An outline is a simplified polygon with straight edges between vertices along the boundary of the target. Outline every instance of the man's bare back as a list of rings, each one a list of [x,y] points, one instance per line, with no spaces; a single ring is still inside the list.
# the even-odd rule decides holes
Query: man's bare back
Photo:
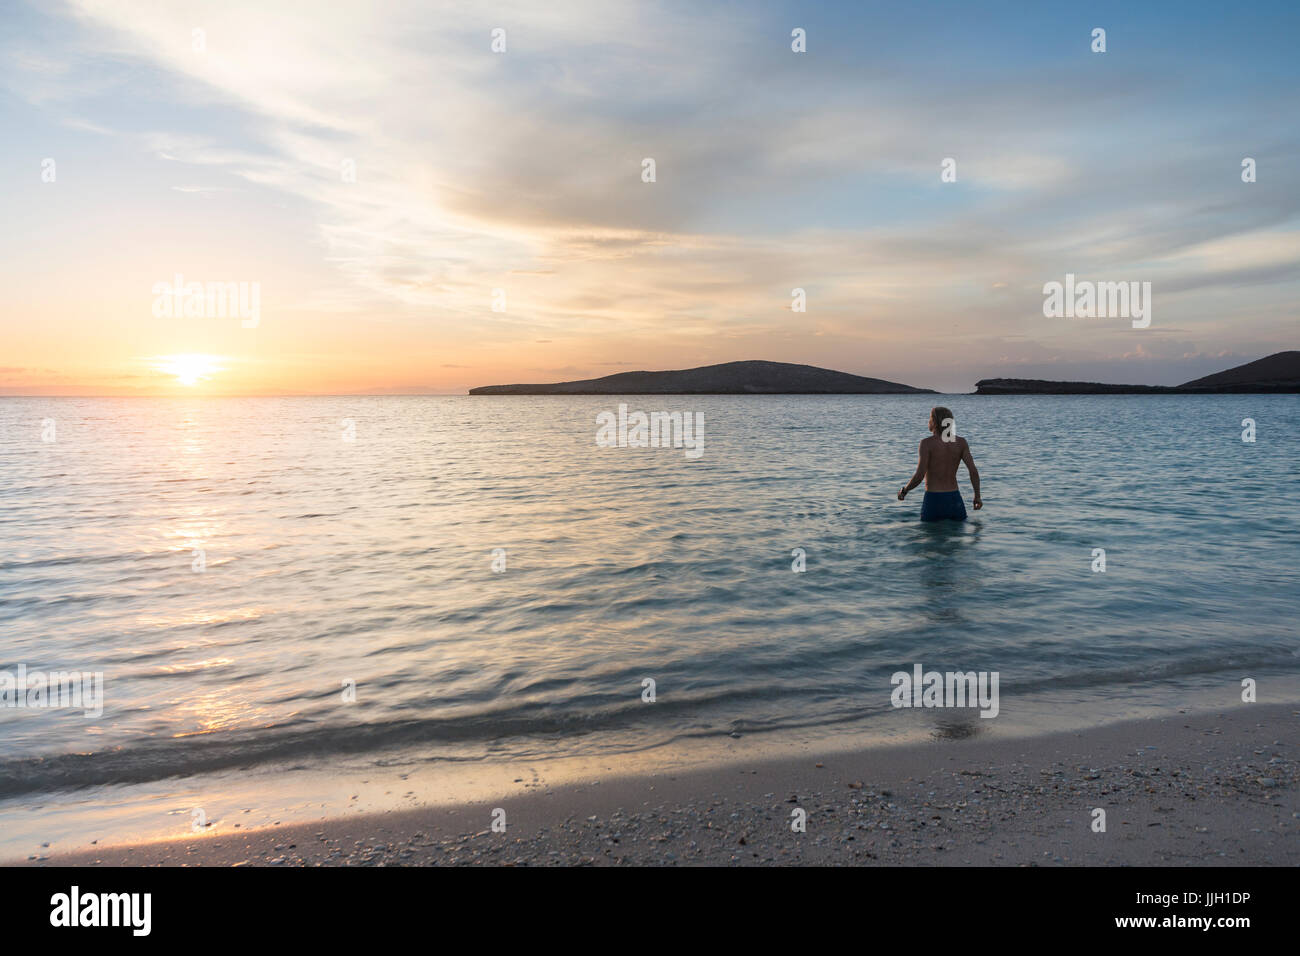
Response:
[[[970,457],[968,444],[965,438],[954,436],[954,441],[944,441],[940,437],[932,435],[922,440],[919,449],[920,465],[918,469],[924,468],[926,491],[947,492],[958,490],[957,479],[958,465]]]
[[[965,519],[965,507],[961,502],[957,481],[959,463],[965,463],[974,493],[973,508],[981,510],[980,478],[967,441],[953,432],[954,423],[951,412],[942,406],[932,409],[929,424],[932,435],[922,440],[919,445],[917,468],[910,482],[899,491],[898,498],[903,501],[908,493],[923,481],[926,485],[927,500],[922,509],[922,520],[936,520],[935,516],[942,518]]]

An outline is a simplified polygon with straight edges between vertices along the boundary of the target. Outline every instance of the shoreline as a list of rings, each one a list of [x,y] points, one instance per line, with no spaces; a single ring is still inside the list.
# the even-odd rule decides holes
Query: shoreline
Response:
[[[490,800],[476,800],[70,852],[5,865],[80,866],[243,865],[1300,865],[1300,771],[1296,748],[1300,711],[1296,704],[1252,704],[1214,712],[1161,716],[1027,738],[955,739],[844,751],[806,747],[801,755],[763,756],[683,771],[624,774],[534,789]],[[1093,808],[1106,810],[1106,833],[1092,832]],[[791,831],[792,812],[806,811],[806,833]],[[495,809],[505,810],[506,832],[492,832]]]

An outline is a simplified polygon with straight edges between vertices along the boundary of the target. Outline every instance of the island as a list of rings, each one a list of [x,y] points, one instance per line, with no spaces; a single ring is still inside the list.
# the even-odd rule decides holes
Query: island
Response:
[[[1160,394],[1284,393],[1300,393],[1300,351],[1288,350],[1176,386],[1157,386],[999,378],[982,380],[976,383],[976,395],[1001,395]]]
[[[469,395],[570,395],[717,394],[938,394],[933,390],[806,365],[753,360],[732,362],[682,370],[621,372],[594,379],[547,384],[518,384],[485,386],[469,389]],[[1300,351],[1288,350],[1176,386],[1161,386],[1003,378],[983,379],[976,383],[976,395],[1217,394],[1228,393],[1300,393]]]
[[[629,395],[654,394],[935,394],[932,390],[806,365],[757,360],[732,362],[682,370],[625,372],[594,379],[550,384],[521,384],[486,386],[469,389],[469,395]]]
[[[1155,386],[1027,379],[996,378],[980,380],[976,385],[976,395],[1018,395],[1039,394],[1062,395],[1124,394],[1158,394],[1179,393],[1179,386]]]

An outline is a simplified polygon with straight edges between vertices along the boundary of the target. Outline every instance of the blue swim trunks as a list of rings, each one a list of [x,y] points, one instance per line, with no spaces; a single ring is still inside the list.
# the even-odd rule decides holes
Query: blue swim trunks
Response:
[[[946,520],[964,521],[967,517],[966,509],[960,491],[942,492],[935,492],[925,491],[923,499],[920,520],[924,522]]]

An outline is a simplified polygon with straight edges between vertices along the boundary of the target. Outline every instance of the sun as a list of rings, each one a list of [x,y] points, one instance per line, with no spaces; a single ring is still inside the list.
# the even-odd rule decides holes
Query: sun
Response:
[[[162,373],[175,376],[178,384],[186,386],[193,386],[222,370],[219,357],[207,354],[191,353],[184,353],[157,357],[153,368]]]

